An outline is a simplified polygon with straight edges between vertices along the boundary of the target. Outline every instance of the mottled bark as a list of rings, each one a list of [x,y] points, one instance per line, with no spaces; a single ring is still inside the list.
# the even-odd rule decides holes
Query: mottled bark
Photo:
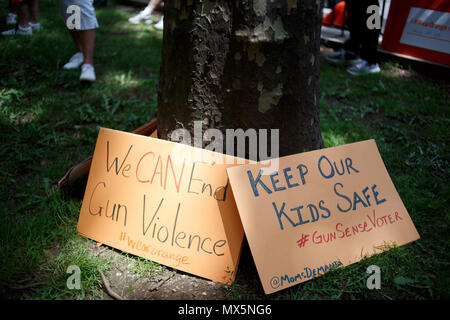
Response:
[[[188,1],[165,2],[165,23],[162,61],[158,97],[158,133],[160,138],[167,140],[174,129],[183,128],[193,131],[194,121],[202,121],[203,129],[216,128],[223,131],[228,128],[280,129],[280,155],[284,155],[317,149],[323,147],[319,123],[319,58],[321,7],[319,0],[292,0]]]

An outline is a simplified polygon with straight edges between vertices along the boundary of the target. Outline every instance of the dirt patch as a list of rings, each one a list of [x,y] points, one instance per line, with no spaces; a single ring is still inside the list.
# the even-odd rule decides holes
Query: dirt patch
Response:
[[[104,246],[99,247],[94,244],[91,251],[100,257],[112,260],[109,272],[105,272],[105,276],[112,290],[125,299],[134,300],[178,300],[182,299],[187,300],[205,300],[226,299],[231,290],[230,286],[209,280],[190,275],[185,273],[165,266],[155,265],[155,270],[144,276],[140,273],[136,272],[137,261],[120,254],[120,251]],[[104,299],[114,299],[105,292]]]

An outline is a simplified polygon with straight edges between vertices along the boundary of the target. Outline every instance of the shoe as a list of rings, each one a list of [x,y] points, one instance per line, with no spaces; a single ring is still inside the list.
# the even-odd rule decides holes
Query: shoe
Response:
[[[6,18],[6,24],[9,25],[16,25],[17,23],[17,14],[12,13],[8,13],[7,17]]]
[[[326,56],[326,60],[333,63],[343,65],[354,65],[362,61],[361,60],[355,53],[350,52],[343,49],[340,49],[340,50],[333,54]]]
[[[68,63],[66,63],[63,67],[63,69],[75,69],[79,67],[83,63],[84,59],[83,54],[80,52],[75,53],[70,59]]]
[[[89,64],[84,64],[81,66],[81,70],[80,81],[93,82],[96,80],[95,71],[93,66]]]
[[[20,35],[32,35],[32,29],[30,26],[26,28],[24,28],[19,25],[17,28],[4,31],[2,33],[3,36]]]
[[[128,19],[129,22],[134,24],[138,24],[143,21],[144,21],[149,24],[152,22],[152,17],[150,12],[150,14],[144,10],[143,10],[138,14]]]
[[[162,17],[154,26],[154,28],[159,30],[163,30],[164,27],[163,22],[164,17]]]
[[[39,22],[37,23],[31,23],[30,21],[29,25],[31,26],[33,33],[38,32],[41,30],[41,26]]]
[[[355,65],[348,68],[347,71],[348,72],[353,75],[369,74],[378,73],[382,70],[380,68],[378,64],[379,63],[369,64],[366,60],[362,60],[361,62]]]

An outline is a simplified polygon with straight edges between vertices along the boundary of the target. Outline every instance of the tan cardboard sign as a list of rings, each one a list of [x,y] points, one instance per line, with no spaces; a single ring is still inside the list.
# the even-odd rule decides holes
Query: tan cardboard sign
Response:
[[[400,246],[412,241],[419,239],[419,235],[387,172],[374,140],[370,140],[352,144],[278,158],[278,170],[268,175],[263,174],[264,167],[261,163],[238,166],[227,169],[228,174],[246,236],[265,292],[268,294],[308,280],[333,269],[359,261],[365,256],[371,255],[392,245]]]
[[[232,283],[235,277],[243,240],[243,231],[226,172],[227,167],[235,165],[237,158],[176,143],[114,130],[101,128],[99,133],[78,223],[78,232],[85,236],[113,247],[198,276],[224,283]]]

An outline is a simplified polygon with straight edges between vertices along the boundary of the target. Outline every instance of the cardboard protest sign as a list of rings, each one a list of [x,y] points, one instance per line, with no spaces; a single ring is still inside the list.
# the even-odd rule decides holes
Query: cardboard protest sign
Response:
[[[226,173],[226,168],[244,160],[168,141],[102,128],[99,133],[78,223],[78,232],[87,237],[110,246],[198,276],[224,283],[234,282],[243,240],[243,230]]]
[[[384,30],[382,42],[380,48],[386,51],[420,59],[449,66],[450,64],[450,2],[447,0],[412,0],[410,1],[391,1],[389,8],[389,13]]]
[[[359,261],[365,256],[371,255],[394,244],[399,246],[418,239],[419,236],[387,172],[374,140],[357,143],[278,158],[278,170],[268,175],[264,175],[262,170],[264,166],[260,163],[243,165],[227,169],[228,174],[246,236],[265,292],[268,294],[311,279],[330,270]]]

